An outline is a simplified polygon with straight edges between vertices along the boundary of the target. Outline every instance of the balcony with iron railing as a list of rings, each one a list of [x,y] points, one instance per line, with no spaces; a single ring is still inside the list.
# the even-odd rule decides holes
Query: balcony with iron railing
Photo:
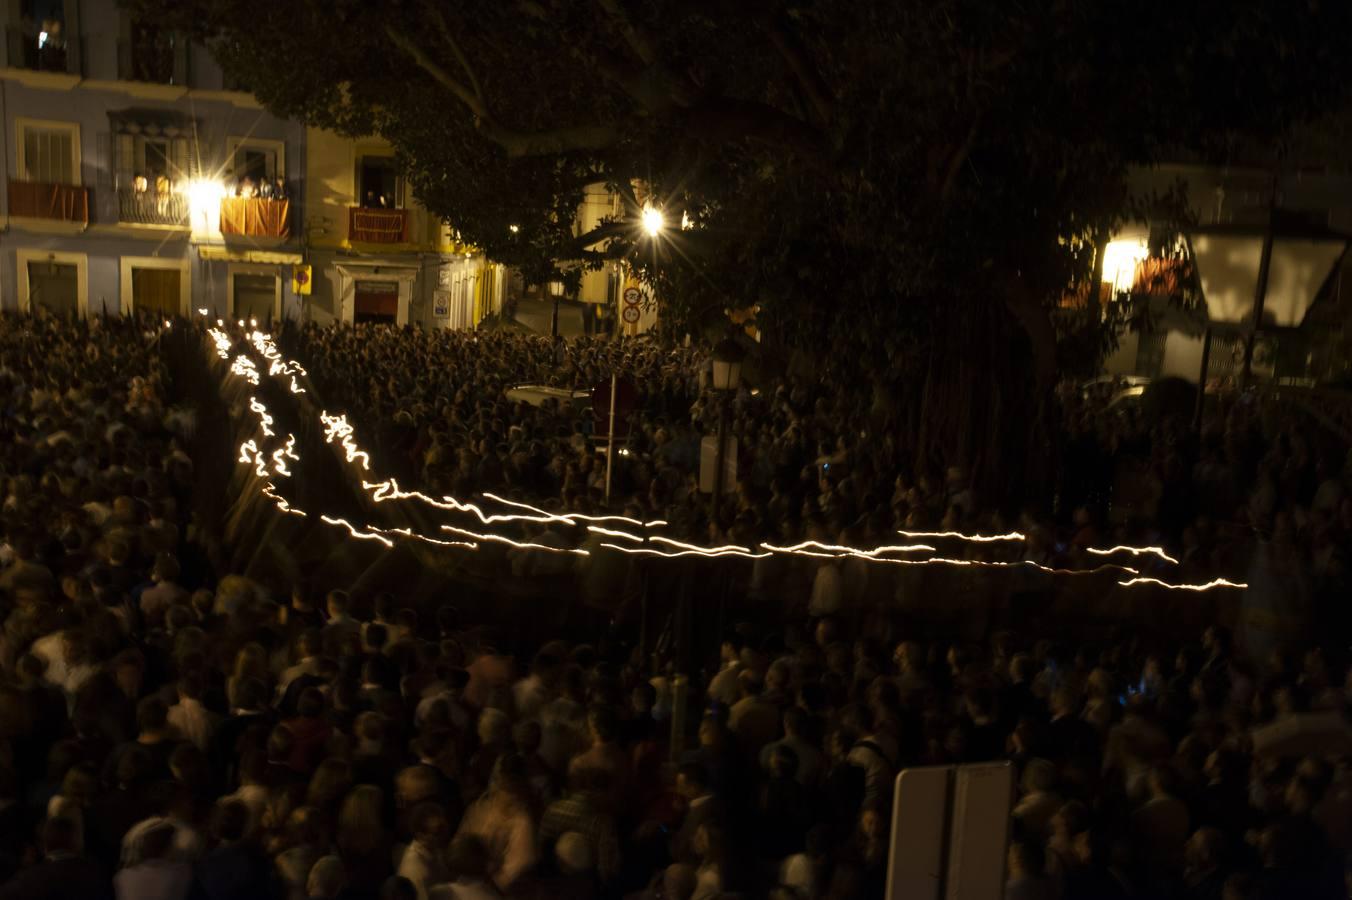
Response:
[[[408,241],[409,219],[408,209],[398,209],[363,207],[349,207],[348,237],[351,242],[380,243],[393,244]]]
[[[10,217],[51,220],[86,225],[90,222],[89,206],[89,189],[83,186],[22,181],[11,179],[8,183],[8,209]]]
[[[118,190],[119,220],[122,224],[142,225],[184,226],[188,223],[189,209],[188,199],[185,194],[174,192],[157,192],[132,188],[122,188]]]

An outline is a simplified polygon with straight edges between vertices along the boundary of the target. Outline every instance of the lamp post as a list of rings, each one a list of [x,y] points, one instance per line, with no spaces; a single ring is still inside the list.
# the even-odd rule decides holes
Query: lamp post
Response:
[[[678,758],[684,745],[689,697],[689,674],[693,670],[692,645],[693,619],[691,605],[695,579],[689,566],[684,566],[679,583],[674,622],[676,659],[679,670],[673,683],[672,713],[670,743],[673,762]],[[717,443],[714,456],[715,468],[711,493],[710,519],[717,522],[723,484],[729,395],[740,385],[742,362],[746,354],[736,340],[727,337],[713,348],[710,386],[720,403]]]
[[[1194,424],[1200,429],[1213,334],[1224,331],[1243,336],[1243,350],[1240,385],[1243,390],[1252,385],[1254,351],[1258,332],[1270,326],[1282,329],[1298,328],[1345,250],[1348,237],[1325,227],[1292,223],[1277,210],[1271,210],[1265,221],[1255,226],[1219,225],[1200,228],[1188,236],[1205,303],[1206,318]]]
[[[725,471],[725,449],[728,415],[729,397],[740,386],[741,366],[746,353],[734,338],[727,337],[714,347],[712,360],[711,387],[719,399],[719,420],[716,440],[715,467],[711,497],[710,516],[712,521],[718,521]]]

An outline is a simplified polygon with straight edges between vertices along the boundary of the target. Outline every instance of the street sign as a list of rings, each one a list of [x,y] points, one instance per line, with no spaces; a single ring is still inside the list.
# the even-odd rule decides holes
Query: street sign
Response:
[[[638,287],[630,286],[623,291],[623,297],[624,303],[628,306],[638,306],[642,300],[642,292]]]
[[[632,325],[637,323],[641,316],[641,310],[636,306],[626,306],[623,310],[621,315],[624,322]]]
[[[615,396],[615,426],[616,440],[624,441],[628,438],[634,414],[638,408],[639,394],[636,384],[629,377],[619,377],[617,381]],[[609,420],[611,401],[611,381],[608,379],[595,385],[591,393],[592,411],[595,425],[593,434],[597,440],[609,439]]]
[[[1000,900],[1004,895],[1005,868],[1014,771],[1008,762],[952,766],[921,767],[903,770],[895,780],[892,827],[885,897],[889,900]]]
[[[311,294],[312,276],[312,270],[310,265],[306,264],[304,265],[298,264],[293,266],[293,294],[300,296],[307,296]]]

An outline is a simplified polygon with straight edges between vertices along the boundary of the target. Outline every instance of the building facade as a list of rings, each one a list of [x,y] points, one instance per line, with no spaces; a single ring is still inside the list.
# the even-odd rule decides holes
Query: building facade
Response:
[[[1246,365],[1251,378],[1289,384],[1311,384],[1345,380],[1352,374],[1346,361],[1352,344],[1352,270],[1346,252],[1352,229],[1352,176],[1336,167],[1296,162],[1281,167],[1235,166],[1224,168],[1199,164],[1162,165],[1135,173],[1133,186],[1143,194],[1182,190],[1190,222],[1180,237],[1169,225],[1140,221],[1130,222],[1105,245],[1102,269],[1103,298],[1121,297],[1135,306],[1135,327],[1124,334],[1103,367],[1108,374],[1179,378],[1216,387],[1243,381]],[[1170,298],[1190,288],[1200,301],[1190,310],[1182,310]]]
[[[298,202],[305,138],[304,127],[269,115],[249,94],[231,89],[210,55],[173,32],[136,19],[109,0],[9,0],[6,13],[0,93],[7,188],[0,203],[0,305],[12,311],[43,307],[58,313],[127,313],[135,310],[184,315],[203,308],[213,315],[266,321],[299,314],[300,306],[290,290],[292,267],[302,262],[303,226]]]
[[[306,258],[313,267],[313,289],[302,310],[307,320],[319,322],[383,322],[453,328],[475,327],[486,317],[501,313],[507,280],[504,267],[487,262],[480,253],[460,242],[454,231],[418,204],[399,173],[390,144],[378,138],[351,139],[314,127],[307,132],[304,204]]]
[[[506,277],[411,199],[387,143],[377,140],[352,140],[270,115],[249,93],[233,89],[207,50],[154,23],[141,21],[109,0],[3,0],[5,40],[0,48],[0,112],[7,186],[0,198],[0,309],[26,311],[39,306],[59,314],[154,312],[271,321],[285,318],[321,322],[384,321],[442,327],[472,327],[501,308]]]

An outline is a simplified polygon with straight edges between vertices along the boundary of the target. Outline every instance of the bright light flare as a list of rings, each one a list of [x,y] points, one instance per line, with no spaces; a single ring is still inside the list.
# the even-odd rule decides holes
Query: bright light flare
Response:
[[[642,212],[641,221],[643,229],[649,236],[654,238],[661,234],[666,226],[665,216],[661,210],[651,205],[645,205]]]

